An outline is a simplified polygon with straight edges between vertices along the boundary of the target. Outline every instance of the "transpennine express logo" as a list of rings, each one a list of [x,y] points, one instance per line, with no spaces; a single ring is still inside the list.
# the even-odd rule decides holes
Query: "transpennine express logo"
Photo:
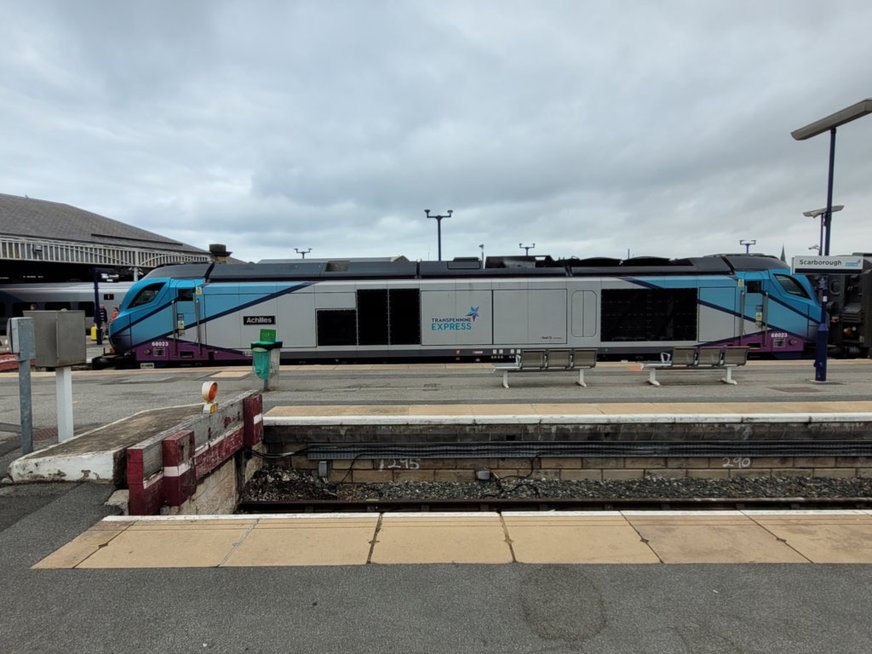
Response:
[[[471,330],[475,321],[479,316],[479,306],[472,306],[467,314],[462,317],[432,318],[431,331],[455,330],[464,331]]]

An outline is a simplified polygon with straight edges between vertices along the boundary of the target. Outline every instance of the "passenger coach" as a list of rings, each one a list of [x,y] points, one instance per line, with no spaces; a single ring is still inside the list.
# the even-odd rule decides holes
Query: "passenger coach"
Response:
[[[820,309],[807,279],[792,275],[780,259],[759,255],[716,255],[686,259],[634,258],[621,261],[603,258],[555,260],[549,257],[489,257],[484,267],[477,258],[435,262],[340,260],[301,260],[281,263],[173,265],[154,270],[131,288],[109,333],[114,349],[140,365],[245,360],[263,328],[273,329],[282,345],[282,361],[404,359],[505,360],[524,347],[596,347],[603,356],[636,357],[683,345],[749,345],[755,352],[796,357],[814,338]]]

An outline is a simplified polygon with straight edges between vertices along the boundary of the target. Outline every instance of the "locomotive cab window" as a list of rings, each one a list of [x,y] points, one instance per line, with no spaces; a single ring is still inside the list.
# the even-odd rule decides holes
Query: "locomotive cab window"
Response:
[[[194,297],[194,292],[193,288],[178,288],[177,291],[177,301],[193,301]]]
[[[150,284],[141,289],[133,299],[129,305],[131,308],[147,304],[155,298],[163,287],[165,283],[157,283],[153,284]]]
[[[799,283],[797,280],[790,276],[782,274],[775,274],[774,276],[784,290],[789,294],[801,297],[808,298],[808,295],[803,287]]]

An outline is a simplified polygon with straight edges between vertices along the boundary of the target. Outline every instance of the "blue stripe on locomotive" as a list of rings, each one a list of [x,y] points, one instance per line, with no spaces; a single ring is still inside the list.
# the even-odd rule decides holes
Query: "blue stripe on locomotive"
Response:
[[[176,324],[173,312],[174,302],[180,289],[195,289],[205,283],[203,279],[162,279],[149,278],[147,284],[164,283],[163,287],[151,303],[131,309],[128,305],[136,295],[137,287],[121,307],[122,312],[110,330],[110,338],[119,350],[126,351],[155,340],[162,340],[173,336]],[[241,292],[238,284],[223,285],[214,283],[211,288],[216,292],[209,293],[209,301],[200,305],[206,313],[195,320],[187,322],[184,326],[188,329],[265,302],[308,286],[309,282],[294,283],[287,285],[275,282],[259,283],[245,283],[245,302],[239,303]],[[231,292],[222,293],[225,288]]]
[[[736,290],[737,280],[742,280],[746,289],[751,281],[759,281],[765,285],[768,302],[766,321],[771,330],[784,331],[805,339],[808,335],[809,322],[815,323],[820,315],[820,305],[814,298],[814,292],[808,280],[803,276],[791,276],[803,289],[810,296],[806,298],[787,293],[780,284],[772,275],[772,271],[738,271],[735,276],[698,277],[693,278],[694,284],[699,290],[698,299],[699,304],[733,316],[741,316],[740,307],[736,305]],[[687,288],[691,286],[687,277],[652,276],[642,279],[631,277],[621,277],[626,281],[648,288]],[[756,318],[756,305],[748,302],[744,308],[744,319],[754,322]],[[779,272],[789,275],[789,271],[785,269]]]

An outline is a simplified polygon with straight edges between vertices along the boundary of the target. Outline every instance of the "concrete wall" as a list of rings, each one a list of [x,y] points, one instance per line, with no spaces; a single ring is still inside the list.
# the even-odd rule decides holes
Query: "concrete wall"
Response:
[[[839,478],[872,477],[872,457],[752,457],[737,456],[733,457],[618,457],[610,458],[558,457],[542,457],[533,462],[532,477],[559,480],[586,480],[639,479],[647,476],[720,479],[755,476],[793,476]],[[335,460],[329,462],[328,480],[333,482],[360,483],[416,481],[474,481],[476,470],[488,469],[499,476],[527,476],[531,471],[529,458],[471,458],[443,459],[399,458]],[[317,471],[318,461],[302,456],[292,456],[287,464],[296,470]]]
[[[254,473],[262,467],[262,458],[255,456],[247,459],[241,451],[217,468],[206,477],[200,480],[194,494],[179,507],[164,506],[159,513],[163,515],[191,515],[230,514],[235,511],[242,488],[251,478]],[[263,453],[263,445],[258,445],[251,449]]]

